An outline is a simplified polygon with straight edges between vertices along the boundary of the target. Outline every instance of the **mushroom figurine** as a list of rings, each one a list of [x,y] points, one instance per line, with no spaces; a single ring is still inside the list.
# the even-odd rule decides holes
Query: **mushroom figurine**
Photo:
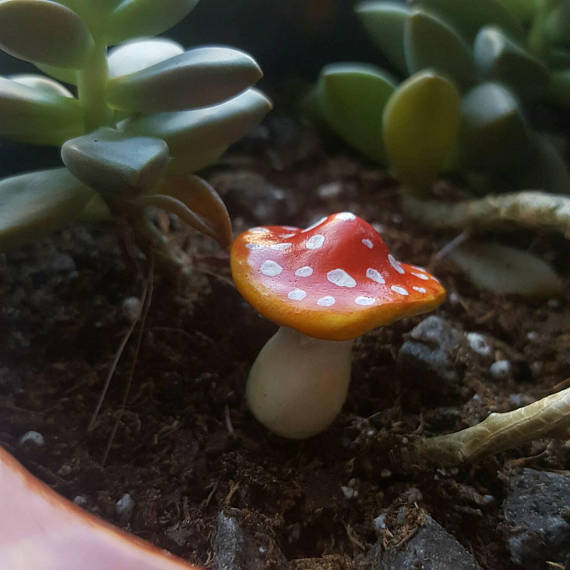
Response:
[[[445,297],[445,290],[436,278],[420,267],[401,263],[394,258],[376,230],[364,220],[348,211],[327,216],[306,229],[287,226],[254,227],[238,236],[232,247],[231,256],[232,275],[239,292],[260,314],[279,325],[279,330],[263,347],[251,369],[246,386],[247,403],[254,416],[271,431],[281,436],[294,439],[308,438],[326,429],[339,413],[346,398],[350,379],[352,342],[355,338],[375,328],[405,317],[430,311],[442,303]]]

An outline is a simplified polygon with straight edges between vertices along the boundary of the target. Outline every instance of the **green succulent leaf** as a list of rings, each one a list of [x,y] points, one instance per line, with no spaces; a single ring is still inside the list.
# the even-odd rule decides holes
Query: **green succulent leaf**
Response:
[[[23,60],[60,67],[78,69],[83,65],[93,46],[93,39],[90,33],[77,14],[68,8],[56,2],[48,0],[5,0],[0,3],[0,48],[12,55]]]
[[[406,60],[410,74],[412,74],[427,68],[432,68],[449,76],[463,86],[468,85],[474,81],[476,74],[472,53],[470,48],[454,30],[440,18],[421,10],[414,10],[407,19],[404,31],[404,48]]]
[[[324,118],[333,131],[348,143],[369,158],[380,163],[386,163],[382,140],[382,115],[385,105],[395,88],[395,84],[391,78],[374,66],[362,64],[346,64],[340,63],[326,66],[321,72],[317,88],[318,106]]]
[[[383,138],[385,147],[392,169],[401,182],[417,193],[421,193],[431,185],[454,147],[460,124],[460,96],[455,86],[442,75],[429,70],[417,73],[401,84],[391,96],[384,110],[383,123]]]
[[[175,214],[185,223],[203,233],[215,239],[222,247],[230,246],[232,239],[231,221],[226,206],[212,186],[198,176],[178,176],[176,177],[167,177],[157,190],[156,194],[139,196],[136,200],[136,204],[161,208]]]
[[[199,0],[123,0],[111,13],[108,19],[106,32],[108,44],[112,45],[134,37],[147,36],[152,36],[162,33],[184,18],[197,4]]]
[[[214,106],[185,111],[160,113],[143,116],[126,121],[121,127],[128,136],[147,136],[161,138],[167,142],[170,149],[171,156],[180,160],[198,154],[202,156],[207,150],[213,152],[226,147],[240,138],[251,128],[260,121],[272,107],[271,102],[260,92],[255,89],[250,89],[230,100]]]
[[[531,146],[530,134],[517,100],[508,88],[495,83],[484,83],[472,89],[463,99],[460,143],[462,164],[469,168],[512,173],[529,159]]]
[[[455,248],[450,254],[451,260],[466,273],[472,283],[479,288],[501,294],[511,294],[540,297],[556,296],[562,292],[562,281],[551,267],[544,261],[525,251],[489,242],[470,241]]]
[[[243,91],[261,78],[262,74],[260,68],[250,56],[241,51],[222,47],[206,47],[194,49],[156,64],[141,71],[111,79],[107,85],[106,98],[110,106],[118,109],[145,112],[173,111],[216,104]]]
[[[9,77],[9,79],[32,89],[36,89],[43,92],[47,95],[52,95],[73,98],[73,94],[64,86],[56,81],[53,80],[42,75],[32,74],[17,74]]]
[[[63,162],[74,175],[85,184],[97,191],[106,199],[110,200],[120,195],[145,192],[155,187],[165,171],[168,160],[168,146],[163,140],[149,137],[130,137],[119,131],[104,127],[87,134],[68,141],[62,146],[61,154]]]
[[[123,43],[110,50],[107,58],[109,79],[111,79],[129,74],[138,72],[159,63],[184,53],[184,48],[178,43],[168,39],[160,38],[152,38],[150,39],[134,40]]]
[[[566,0],[562,0],[551,10],[546,19],[544,32],[549,38],[551,42],[570,47],[570,3]]]
[[[517,39],[524,37],[524,31],[518,18],[497,0],[460,1],[456,0],[416,0],[414,4],[437,14],[449,23],[469,42],[473,41],[480,28],[486,25],[495,25],[501,28],[506,33]]]
[[[537,11],[537,4],[536,0],[497,0],[502,5],[515,17],[524,24],[527,24],[531,22],[535,16]]]
[[[566,68],[570,68],[570,50],[556,48],[552,48],[546,56],[546,60],[549,66],[555,69]]]
[[[176,156],[172,157],[168,165],[168,173],[172,175],[178,175],[196,172],[204,168],[217,162],[226,151],[229,145],[218,148],[195,149],[187,154],[183,153]]]
[[[546,96],[547,101],[563,109],[570,111],[570,66],[569,68],[552,73],[549,87]]]
[[[50,93],[45,89],[39,89],[33,88],[21,82],[0,77],[0,134],[27,143],[47,145],[60,145],[68,138],[76,136],[83,131],[83,112],[77,100],[71,97]]]
[[[357,4],[356,11],[370,37],[376,44],[394,67],[403,74],[407,75],[408,71],[405,57],[403,37],[405,24],[409,11],[406,7],[398,3],[374,0]]]
[[[485,26],[480,30],[475,39],[474,48],[475,61],[482,77],[488,80],[501,82],[508,85],[518,92],[529,97],[535,97],[543,92],[547,88],[549,81],[549,71],[543,63],[505,35],[500,29],[493,26]]]
[[[41,64],[34,61],[34,65],[41,71],[47,75],[58,80],[71,85],[76,85],[78,80],[77,77],[77,70]]]
[[[41,237],[64,226],[75,219],[93,195],[92,191],[82,184],[64,168],[38,171],[0,180],[0,251],[5,251]]]

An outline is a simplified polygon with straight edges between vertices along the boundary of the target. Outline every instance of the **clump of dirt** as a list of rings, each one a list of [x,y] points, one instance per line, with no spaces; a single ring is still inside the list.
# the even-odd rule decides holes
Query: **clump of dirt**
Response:
[[[499,380],[490,378],[487,363],[465,352],[455,363],[463,378],[454,392],[422,391],[421,375],[411,378],[397,363],[397,355],[407,333],[425,317],[407,319],[365,335],[355,345],[352,387],[342,414],[326,433],[304,442],[286,441],[270,434],[254,420],[244,405],[244,387],[249,365],[276,327],[259,316],[242,300],[231,283],[227,255],[208,240],[181,228],[176,220],[162,216],[158,221],[186,253],[194,271],[185,286],[177,289],[157,275],[127,273],[113,229],[76,227],[6,256],[2,266],[2,299],[0,385],[0,442],[29,469],[63,495],[108,520],[195,563],[210,564],[217,517],[221,510],[232,506],[264,527],[294,568],[303,568],[303,560],[321,558],[335,568],[357,568],[379,536],[373,522],[380,513],[393,513],[400,505],[418,502],[488,569],[513,568],[497,529],[509,471],[522,464],[538,468],[569,469],[569,449],[556,442],[542,440],[471,466],[424,471],[399,469],[397,447],[403,438],[458,430],[483,419],[491,411],[507,411],[553,392],[567,376],[570,344],[570,248],[568,242],[553,234],[512,233],[507,240],[542,254],[559,270],[567,286],[561,299],[531,301],[479,292],[446,260],[430,266],[436,252],[454,236],[436,235],[404,217],[399,207],[397,186],[382,170],[342,151],[327,155],[313,133],[282,117],[269,122],[260,136],[249,141],[207,176],[228,200],[236,231],[264,222],[304,226],[333,211],[353,211],[376,226],[397,258],[431,268],[448,289],[449,300],[435,313],[466,331],[475,331],[494,339],[495,359],[507,358],[514,363],[512,374]],[[114,373],[100,413],[92,430],[87,430],[110,368],[144,292],[153,292],[138,351],[135,330]],[[44,446],[20,445],[19,438],[31,429],[42,433]],[[126,492],[134,501],[133,515],[126,518],[115,505]],[[396,541],[420,522],[407,520]]]

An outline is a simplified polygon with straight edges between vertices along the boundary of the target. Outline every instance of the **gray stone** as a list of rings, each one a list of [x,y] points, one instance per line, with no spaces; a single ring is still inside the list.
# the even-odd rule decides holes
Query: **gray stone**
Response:
[[[446,388],[451,384],[455,384],[460,380],[456,364],[456,355],[463,338],[462,332],[443,318],[433,315],[426,318],[412,330],[407,341],[403,343],[398,356],[398,361],[403,367],[417,370],[422,372],[422,378],[429,374],[444,382],[442,388]]]
[[[504,380],[508,378],[511,374],[512,368],[511,361],[504,359],[495,361],[490,367],[489,372],[490,376],[495,380]]]
[[[433,518],[426,514],[423,526],[407,541],[401,546],[389,545],[385,551],[380,544],[373,548],[370,567],[373,570],[399,570],[420,568],[424,570],[481,570],[474,558],[459,542],[439,525]]]
[[[19,440],[19,445],[23,446],[36,447],[42,447],[45,443],[44,436],[40,433],[34,430],[30,430],[21,436]]]
[[[122,523],[126,523],[131,519],[133,511],[135,506],[135,502],[129,493],[124,493],[121,497],[115,504],[115,511]]]
[[[261,570],[265,569],[278,570],[286,570],[288,566],[287,562],[274,540],[263,531],[263,525],[251,520],[247,520],[247,526],[242,522],[243,518],[239,509],[227,509],[218,514],[216,535],[214,541],[214,570]],[[255,527],[252,532],[251,526]]]
[[[545,568],[545,561],[555,562],[566,568],[570,567],[570,476],[561,474],[524,468],[522,473],[512,477],[510,481],[509,495],[504,502],[503,509],[507,545],[513,562],[529,569]]]

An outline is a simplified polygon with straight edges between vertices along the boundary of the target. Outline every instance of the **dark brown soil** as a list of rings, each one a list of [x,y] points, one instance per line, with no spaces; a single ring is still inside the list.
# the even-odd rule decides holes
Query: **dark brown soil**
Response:
[[[523,464],[537,468],[570,469],[570,451],[563,443],[541,440],[470,466],[403,473],[396,459],[400,439],[459,430],[484,418],[491,411],[507,411],[567,385],[570,348],[570,295],[567,287],[561,299],[532,301],[476,291],[446,260],[432,267],[452,296],[436,313],[465,330],[484,334],[495,340],[496,354],[514,362],[513,374],[506,380],[491,380],[486,363],[464,356],[456,362],[466,375],[454,393],[423,391],[421,375],[411,378],[396,365],[396,355],[407,334],[423,317],[405,320],[365,335],[355,344],[353,377],[349,398],[340,417],[325,434],[304,442],[290,442],[271,435],[255,421],[244,405],[244,385],[249,365],[276,327],[259,316],[242,300],[231,283],[227,254],[205,239],[181,229],[176,221],[162,216],[157,220],[185,250],[194,270],[187,286],[178,290],[157,275],[136,277],[125,270],[112,228],[72,228],[48,240],[5,256],[1,269],[0,443],[54,489],[100,516],[191,561],[211,565],[216,518],[222,507],[236,507],[275,540],[288,560],[324,557],[330,568],[356,568],[379,537],[372,522],[382,511],[406,502],[418,502],[474,555],[484,569],[513,569],[497,526],[509,471]],[[208,173],[208,177],[227,199],[237,231],[264,222],[304,226],[327,213],[349,210],[382,227],[381,233],[395,255],[405,261],[425,266],[454,235],[435,235],[401,215],[396,185],[379,169],[337,148],[326,154],[312,133],[283,118],[277,118],[255,138],[232,154],[224,166]],[[144,289],[153,293],[138,353],[136,330],[119,362],[94,430],[87,429],[107,375],[130,324],[124,299],[141,296]],[[500,239],[535,251],[550,261],[570,286],[569,243],[557,235],[518,232]],[[127,522],[116,513],[115,504],[126,492],[136,501],[132,517]],[[39,431],[46,440],[42,447],[21,446],[18,439],[29,430]],[[408,529],[401,527],[393,540],[405,539]],[[125,410],[120,407],[127,386],[129,390]],[[105,449],[115,433],[105,464]]]

